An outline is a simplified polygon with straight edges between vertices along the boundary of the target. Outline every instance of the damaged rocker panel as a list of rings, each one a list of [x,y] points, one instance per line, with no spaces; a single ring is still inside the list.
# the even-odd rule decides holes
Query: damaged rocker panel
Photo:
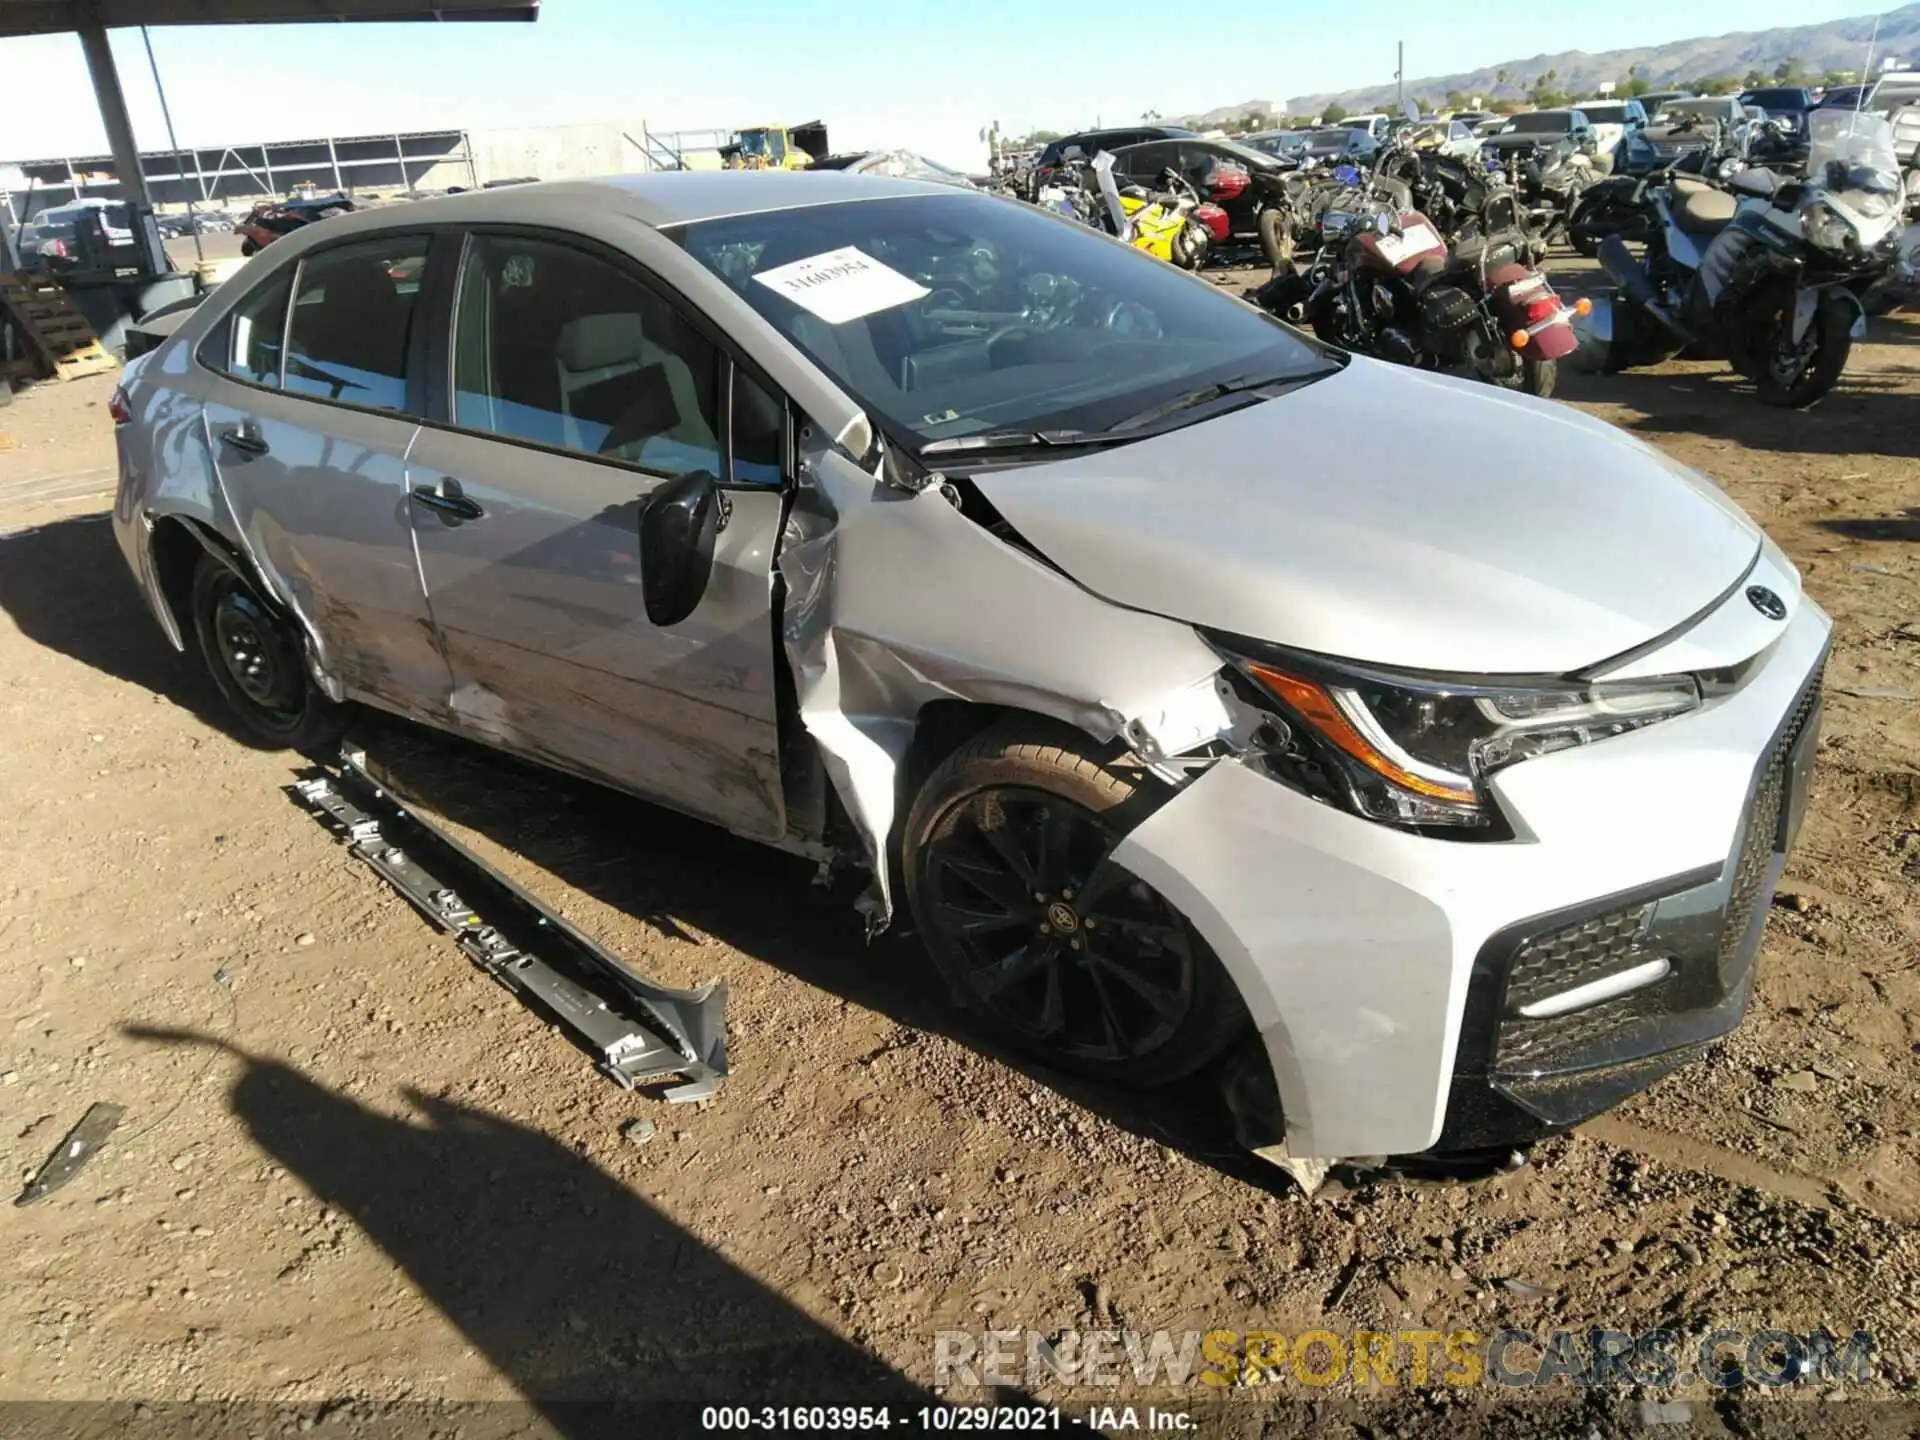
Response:
[[[368,864],[434,924],[452,936],[471,961],[523,1000],[546,1012],[596,1057],[598,1068],[625,1090],[680,1077],[662,1096],[673,1103],[705,1099],[716,1093],[727,1070],[724,1015],[727,987],[717,982],[692,991],[659,986],[638,977],[531,895],[443,832],[403,806],[369,772],[364,755],[350,747],[342,751],[339,773],[296,782],[296,797],[339,830],[353,853]],[[492,917],[491,924],[446,880],[456,875],[465,893],[477,895]],[[397,843],[402,837],[434,867],[429,868]]]

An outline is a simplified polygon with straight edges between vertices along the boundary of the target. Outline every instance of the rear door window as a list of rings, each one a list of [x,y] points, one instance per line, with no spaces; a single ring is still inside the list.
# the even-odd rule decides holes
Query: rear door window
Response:
[[[291,286],[291,269],[285,269],[246,296],[204,336],[196,355],[200,362],[209,368],[250,384],[279,388],[281,377],[281,354],[288,298]]]
[[[289,325],[283,387],[287,391],[371,409],[398,411],[407,409],[406,363],[414,311],[428,242],[425,236],[394,235],[325,250],[302,260]]]

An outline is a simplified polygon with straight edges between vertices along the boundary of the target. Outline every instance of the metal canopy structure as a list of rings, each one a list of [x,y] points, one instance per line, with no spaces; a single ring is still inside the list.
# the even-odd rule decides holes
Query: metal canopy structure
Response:
[[[169,267],[153,221],[151,199],[107,34],[110,28],[157,26],[328,22],[533,21],[538,18],[539,0],[461,0],[449,5],[425,0],[0,0],[0,39],[71,31],[80,37],[124,198],[128,200],[150,273],[163,274]]]
[[[256,23],[455,21],[532,21],[538,18],[539,0],[464,0],[451,4],[437,4],[427,0],[0,0],[0,38],[128,27]]]

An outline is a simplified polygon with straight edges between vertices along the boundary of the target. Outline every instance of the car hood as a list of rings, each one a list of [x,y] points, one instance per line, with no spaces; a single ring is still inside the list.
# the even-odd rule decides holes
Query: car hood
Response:
[[[1717,601],[1754,562],[1760,530],[1710,482],[1611,426],[1558,405],[1357,357],[1341,372],[1281,396],[1150,439],[1035,466],[979,472],[974,481],[993,507],[1045,556],[1088,590],[1122,605],[1289,647],[1386,666],[1478,674],[1566,674],[1614,657],[1673,629]]]

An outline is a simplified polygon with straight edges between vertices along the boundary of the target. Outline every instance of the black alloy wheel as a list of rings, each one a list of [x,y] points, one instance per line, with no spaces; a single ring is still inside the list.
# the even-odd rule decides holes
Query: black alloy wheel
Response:
[[[964,955],[968,998],[1006,1028],[1070,1060],[1111,1066],[1137,1059],[1159,1048],[1178,1030],[1192,1003],[1194,954],[1185,924],[1164,898],[1106,858],[1117,840],[1096,816],[1060,796],[1008,787],[975,795],[927,850],[928,901],[937,923]]]
[[[1074,744],[1038,743],[1002,732],[985,734],[951,756],[922,786],[903,827],[902,857],[911,909],[930,954],[958,999],[1007,1042],[1053,1067],[1141,1086],[1160,1084],[1201,1069],[1249,1023],[1238,993],[1212,952],[1170,900],[1111,858],[1116,845],[1164,799],[1155,782],[1100,762]]]

